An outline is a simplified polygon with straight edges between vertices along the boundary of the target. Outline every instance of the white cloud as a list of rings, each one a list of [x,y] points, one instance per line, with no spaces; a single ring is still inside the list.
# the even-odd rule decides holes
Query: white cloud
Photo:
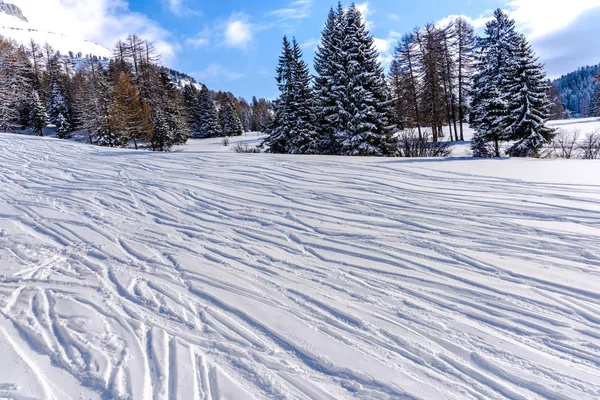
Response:
[[[379,60],[385,69],[391,63],[393,56],[394,51],[399,39],[401,35],[397,32],[392,30],[389,33],[387,38],[374,38],[374,43],[379,53]]]
[[[287,7],[278,9],[267,13],[267,16],[276,17],[282,20],[288,20],[293,19],[297,20],[304,19],[310,16],[310,11],[312,4],[313,0],[293,0]]]
[[[243,49],[246,49],[253,38],[253,26],[249,21],[249,17],[242,13],[234,13],[225,24],[224,34],[225,40],[225,44],[231,47]]]
[[[238,80],[246,77],[246,74],[242,73],[233,72],[224,67],[214,63],[213,63],[203,70],[192,73],[190,74],[200,81],[204,81],[208,79],[213,80],[219,80],[223,79],[228,80]]]
[[[320,42],[320,39],[316,38],[312,38],[306,41],[301,44],[301,48],[305,49],[316,50]]]
[[[537,0],[509,0],[506,4],[511,16],[532,40],[559,30],[570,25],[580,16],[587,11],[595,8],[600,7],[600,0],[577,0],[559,1]]]
[[[166,0],[170,10],[175,14],[179,14],[182,13],[183,9],[183,0]]]
[[[45,0],[41,1],[21,0],[11,0],[12,3],[20,7],[32,26],[43,31],[57,32],[77,37],[82,36],[86,39],[102,45],[110,49],[118,39],[125,37],[127,34],[136,33],[142,37],[155,43],[157,49],[162,55],[163,62],[167,64],[174,61],[179,45],[172,40],[171,34],[156,22],[141,14],[130,11],[126,0]]]
[[[485,27],[486,23],[492,19],[492,11],[489,11],[480,16],[476,18],[472,18],[468,16],[464,15],[451,15],[441,19],[435,25],[439,27],[443,26],[447,26],[450,22],[454,21],[459,18],[462,18],[471,24],[477,31]]]
[[[211,43],[211,32],[207,26],[200,32],[192,37],[186,38],[185,43],[189,46],[196,49],[206,47]]]

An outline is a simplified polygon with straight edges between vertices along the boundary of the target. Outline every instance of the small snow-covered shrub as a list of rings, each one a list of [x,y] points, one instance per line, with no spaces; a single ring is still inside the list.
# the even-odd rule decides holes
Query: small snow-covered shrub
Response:
[[[573,158],[577,158],[579,153],[578,144],[580,133],[579,131],[575,131],[571,132],[561,130],[555,137],[547,153],[549,157],[564,158],[569,159]]]
[[[600,156],[600,131],[596,131],[587,134],[582,141],[579,142],[579,149],[581,152],[581,158],[586,159],[598,159]]]
[[[221,144],[226,147],[228,147],[230,142],[230,141],[229,137],[224,137],[222,140]]]
[[[451,155],[452,151],[452,145],[448,142],[432,142],[430,132],[424,132],[420,138],[413,128],[412,129],[401,132],[398,138],[399,144],[399,149],[398,153],[400,157],[446,157]]]
[[[248,145],[237,144],[234,148],[235,153],[260,153],[261,151],[260,149],[256,147],[252,147]]]

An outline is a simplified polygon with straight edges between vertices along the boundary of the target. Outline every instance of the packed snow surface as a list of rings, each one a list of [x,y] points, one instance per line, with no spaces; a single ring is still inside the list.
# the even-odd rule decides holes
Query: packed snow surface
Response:
[[[415,160],[287,156],[223,153],[214,141],[194,141],[186,151],[166,154],[106,149],[51,139],[0,134],[0,397],[27,399],[116,398],[151,399],[600,399],[600,163],[580,160]]]

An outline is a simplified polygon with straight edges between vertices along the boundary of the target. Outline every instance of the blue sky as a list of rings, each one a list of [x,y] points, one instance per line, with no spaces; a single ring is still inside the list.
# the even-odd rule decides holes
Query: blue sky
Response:
[[[130,4],[131,11],[153,10],[145,14],[157,21],[166,29],[177,34],[181,46],[174,66],[189,73],[213,89],[228,90],[247,98],[255,94],[260,97],[274,98],[277,93],[274,78],[275,63],[279,54],[283,35],[295,36],[304,47],[306,61],[312,61],[315,47],[330,7],[337,3],[333,1],[287,0],[254,2],[237,0],[222,2],[153,0],[153,6],[149,8],[148,1],[132,0]],[[368,2],[358,2],[366,11],[366,17],[373,35],[386,41],[392,32],[404,33],[416,26],[441,19],[451,14],[478,15],[502,4],[498,1],[459,1],[427,0],[419,2],[418,6],[408,6],[412,2],[396,0],[372,0]],[[389,44],[379,41],[384,48]],[[351,2],[342,2],[346,7]]]
[[[329,9],[338,2],[331,0],[210,1],[201,0],[11,0],[15,4],[21,6],[30,20],[40,26],[80,34],[88,39],[109,47],[119,38],[129,33],[136,33],[157,43],[166,65],[188,73],[215,90],[226,90],[249,99],[253,96],[273,98],[277,95],[274,74],[283,35],[295,36],[305,49],[305,58],[312,64],[314,50]],[[429,22],[437,22],[453,15],[466,15],[480,30],[494,9],[500,7],[508,11],[517,21],[519,29],[529,37],[546,66],[550,76],[555,77],[584,65],[600,62],[600,47],[596,44],[600,33],[600,0],[420,0],[365,0],[356,2],[365,12],[365,17],[374,36],[384,62],[389,58],[398,35]]]

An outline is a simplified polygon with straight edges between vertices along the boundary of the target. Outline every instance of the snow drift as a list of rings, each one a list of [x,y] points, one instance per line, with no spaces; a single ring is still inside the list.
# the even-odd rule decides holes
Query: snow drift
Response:
[[[190,152],[163,154],[107,149],[43,138],[0,134],[0,371],[0,398],[261,399],[385,399],[596,399],[600,397],[600,182],[597,162],[554,160],[414,160],[256,155],[212,152],[196,144]]]

